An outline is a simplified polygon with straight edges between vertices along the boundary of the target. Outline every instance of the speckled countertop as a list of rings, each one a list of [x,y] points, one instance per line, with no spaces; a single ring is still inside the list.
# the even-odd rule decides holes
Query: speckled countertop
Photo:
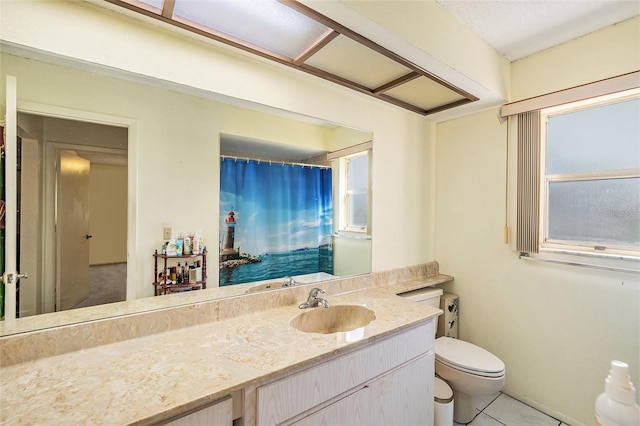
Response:
[[[376,319],[365,327],[362,337],[354,342],[347,333],[319,334],[300,332],[289,325],[290,320],[302,311],[295,305],[279,306],[253,313],[243,313],[184,327],[57,354],[1,366],[0,371],[0,423],[9,425],[38,424],[146,424],[161,420],[218,399],[248,385],[264,382],[300,368],[321,362],[338,353],[345,352],[408,327],[427,321],[439,314],[440,310],[406,300],[394,294],[426,286],[423,279],[419,282],[409,281],[387,286],[378,286],[340,294],[326,293],[331,304],[363,304],[375,312]]]

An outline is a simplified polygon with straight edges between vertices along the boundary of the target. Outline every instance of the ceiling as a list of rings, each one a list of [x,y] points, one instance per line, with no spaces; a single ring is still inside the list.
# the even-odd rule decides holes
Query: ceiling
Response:
[[[414,63],[296,0],[105,0],[111,3],[138,14],[223,43],[302,71],[422,115],[428,115],[477,101],[479,97],[451,83],[444,78]]]
[[[311,158],[327,152],[315,148],[311,148],[292,144],[283,144],[246,137],[227,134],[220,134],[220,155],[232,157],[236,156],[244,158],[259,158],[263,160],[283,161],[304,162]]]
[[[419,114],[432,117],[436,121],[462,115],[474,109],[504,103],[504,94],[499,87],[488,87],[458,69],[455,65],[442,62],[431,55],[429,41],[420,47],[422,39],[412,40],[400,35],[403,27],[385,27],[357,10],[367,11],[367,5],[387,4],[385,19],[406,25],[409,18],[423,20],[411,14],[416,2],[426,5],[437,4],[477,35],[501,55],[511,62],[638,15],[640,11],[640,2],[635,0],[359,0],[355,2],[347,0],[188,0],[106,0],[100,4],[112,4],[123,13],[154,21],[179,31],[185,30],[296,69]],[[264,27],[260,20],[263,12],[236,13],[235,17],[221,19],[214,25],[212,8],[241,3],[260,9],[266,4],[273,8],[287,9],[303,18],[319,24],[318,32],[306,40],[294,40],[298,47],[289,52],[264,46],[271,33],[283,31],[280,27]],[[197,5],[198,9],[189,15],[188,9]],[[252,21],[248,15],[257,15],[258,21]],[[433,17],[423,25],[434,25]],[[354,10],[347,6],[355,4],[359,6]],[[290,39],[296,34],[280,37]],[[239,28],[250,32],[235,32]],[[280,18],[281,24],[289,18]]]
[[[636,0],[529,0],[525,1],[511,0],[436,0],[449,12],[471,28],[474,32],[511,62],[517,60],[562,43],[636,16],[640,13],[640,2]]]

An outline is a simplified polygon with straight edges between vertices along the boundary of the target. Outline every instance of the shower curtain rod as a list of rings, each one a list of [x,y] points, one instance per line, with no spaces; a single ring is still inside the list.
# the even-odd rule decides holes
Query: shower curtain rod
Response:
[[[232,159],[236,161],[244,161],[248,162],[251,161],[255,161],[259,163],[263,162],[265,163],[269,163],[270,165],[275,164],[298,166],[305,167],[314,167],[326,169],[330,169],[332,167],[328,166],[320,165],[304,163],[291,162],[272,160],[268,160],[256,158],[240,157],[236,156],[220,155],[220,159]]]

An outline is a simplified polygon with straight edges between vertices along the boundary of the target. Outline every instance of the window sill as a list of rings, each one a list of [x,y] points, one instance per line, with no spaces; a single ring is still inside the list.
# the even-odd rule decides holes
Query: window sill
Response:
[[[371,240],[371,236],[366,234],[367,233],[359,233],[347,231],[339,231],[341,232],[334,233],[333,236],[336,237],[350,238],[359,239]]]
[[[546,262],[574,266],[600,269],[637,274],[640,273],[640,258],[636,257],[606,254],[600,254],[582,253],[564,250],[550,249],[546,249],[542,248],[539,254],[520,253],[519,257],[520,259]]]

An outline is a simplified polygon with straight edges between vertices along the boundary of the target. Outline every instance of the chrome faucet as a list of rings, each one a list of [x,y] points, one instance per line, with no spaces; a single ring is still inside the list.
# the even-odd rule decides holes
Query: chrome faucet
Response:
[[[282,285],[282,287],[291,287],[296,285],[297,283],[293,277],[286,276],[284,277],[285,281]]]
[[[325,291],[319,288],[315,287],[310,292],[307,301],[299,305],[299,309],[304,309],[308,308],[321,306],[325,308],[329,308],[329,304],[327,300],[321,297],[318,297],[318,293],[325,293]]]

